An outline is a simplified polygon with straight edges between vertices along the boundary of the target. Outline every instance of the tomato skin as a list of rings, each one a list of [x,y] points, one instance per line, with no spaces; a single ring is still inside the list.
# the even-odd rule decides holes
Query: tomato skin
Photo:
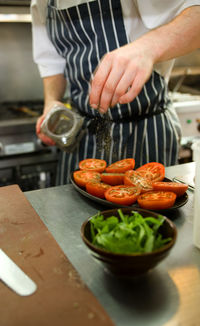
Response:
[[[145,177],[153,181],[161,181],[164,179],[165,175],[165,168],[163,164],[156,162],[149,162],[136,169],[136,171],[139,171]]]
[[[139,172],[141,171],[130,170],[125,172],[124,180],[124,184],[127,185],[133,186],[137,186],[141,189],[141,193],[142,193],[153,190],[152,183],[152,181],[142,176],[144,175]]]
[[[86,184],[86,191],[90,194],[99,198],[100,198],[104,199],[105,197],[105,191],[111,187],[111,186],[102,182],[96,181],[91,181],[87,183]]]
[[[107,165],[106,161],[101,159],[89,158],[87,159],[85,159],[79,162],[79,169],[82,170],[90,170],[98,172],[100,172],[100,173],[104,171]]]
[[[105,196],[106,200],[107,200],[116,204],[125,205],[130,205],[137,201],[137,197],[138,197],[140,193],[140,189],[138,187],[134,186],[119,185],[117,186],[111,186],[107,191],[106,189]]]
[[[153,182],[152,185],[154,190],[161,191],[170,191],[174,192],[177,196],[178,197],[182,196],[187,190],[188,189],[188,185],[186,184],[174,182],[164,182],[160,181],[162,182]]]
[[[173,206],[177,197],[175,193],[171,192],[163,191],[151,191],[142,194],[138,196],[137,201],[140,207],[146,209],[154,210],[158,210],[167,209]]]
[[[128,170],[134,169],[135,165],[135,160],[132,158],[127,158],[129,159],[124,159],[117,161],[106,167],[105,171],[108,173],[123,173]]]
[[[124,181],[124,178],[125,174],[123,173],[101,173],[101,179],[103,182],[113,186],[116,185],[123,185]]]
[[[84,188],[88,182],[93,180],[98,181],[100,181],[101,180],[100,175],[100,173],[95,171],[82,170],[78,170],[73,172],[73,176],[75,183],[79,186]]]

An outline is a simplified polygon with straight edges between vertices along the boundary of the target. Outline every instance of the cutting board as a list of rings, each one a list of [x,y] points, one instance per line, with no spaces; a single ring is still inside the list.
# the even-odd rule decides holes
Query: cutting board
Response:
[[[23,297],[18,295],[0,281],[0,326],[43,326],[47,325],[70,326],[113,326],[113,323],[101,305],[83,282],[78,274],[40,218],[17,185],[12,185],[0,188],[0,246],[9,257],[37,284],[37,291],[30,296]]]

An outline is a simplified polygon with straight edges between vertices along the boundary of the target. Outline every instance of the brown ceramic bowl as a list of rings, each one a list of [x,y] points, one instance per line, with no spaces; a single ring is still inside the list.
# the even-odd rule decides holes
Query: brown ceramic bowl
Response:
[[[91,253],[94,258],[102,262],[108,271],[119,276],[134,276],[145,273],[153,268],[165,258],[170,252],[175,243],[177,235],[177,231],[176,227],[172,221],[165,217],[164,222],[160,228],[159,231],[163,236],[165,238],[171,237],[173,239],[165,245],[159,249],[149,253],[118,254],[107,251],[96,246],[91,243],[90,228],[90,217],[82,224],[81,229],[81,236],[83,241],[90,250]],[[157,218],[159,214],[154,212],[138,208],[134,208],[134,210],[140,213],[144,217],[151,216]],[[112,215],[118,216],[117,209],[113,209],[100,212],[107,218]],[[122,212],[126,214],[133,212],[133,208],[121,208]]]

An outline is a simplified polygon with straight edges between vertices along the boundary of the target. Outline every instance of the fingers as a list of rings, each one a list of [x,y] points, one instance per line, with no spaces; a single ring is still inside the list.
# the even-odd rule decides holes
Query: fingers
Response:
[[[129,103],[135,98],[138,96],[142,89],[144,84],[144,76],[140,74],[138,74],[133,81],[132,84],[127,91],[127,92],[122,95],[118,100],[119,103],[122,104]]]
[[[108,108],[113,106],[112,102],[115,100],[117,104],[117,101],[118,97],[124,93],[117,94],[116,96],[116,100],[114,99],[113,98],[116,91],[115,91],[118,84],[123,74],[123,69],[120,69],[116,70],[112,70],[109,75],[104,85],[101,93],[99,105],[99,109],[101,113],[105,113],[106,112]]]
[[[45,144],[49,146],[54,146],[55,144],[55,142],[51,139],[45,135],[41,132],[41,126],[43,121],[45,117],[45,115],[42,115],[42,116],[38,118],[36,125],[36,133],[39,139]]]
[[[136,69],[134,69],[129,65],[125,67],[122,63],[121,65],[113,65],[112,68],[108,74],[105,81],[103,81],[103,73],[101,76],[101,71],[98,71],[98,75],[96,76],[92,85],[91,92],[90,103],[93,108],[98,108],[101,113],[105,113],[109,107],[112,107],[119,103],[119,99],[123,98],[125,94],[129,95],[123,99],[129,98],[130,100],[134,99],[136,93],[139,94],[139,87],[135,93],[132,88],[131,94],[127,90],[134,84],[134,80],[136,76]]]
[[[98,108],[101,113],[105,113],[110,106],[112,106],[123,93],[119,89],[120,93],[117,95],[116,89],[118,84],[125,72],[127,60],[122,56],[117,56],[115,51],[114,53],[111,52],[106,55],[99,66],[95,74],[91,85],[90,100],[90,105],[94,108]],[[125,85],[126,91],[127,89]]]
[[[111,63],[109,59],[109,58],[108,54],[106,57],[104,57],[96,72],[93,80],[91,84],[90,101],[90,106],[95,109],[99,108],[101,100],[100,102],[100,100],[102,91],[105,83],[108,77],[111,70]]]
[[[45,135],[41,133],[37,135],[39,136],[38,137],[42,142],[43,143],[49,146],[54,146],[55,144],[55,142],[51,139]]]
[[[109,107],[113,107],[118,103],[122,104],[131,102],[138,95],[151,74],[153,67],[153,62],[151,58],[144,53],[133,44],[128,45],[106,54],[96,71],[91,85],[90,102],[91,107],[98,109],[101,113],[105,113]]]
[[[45,117],[43,114],[42,116],[37,119],[36,126],[36,134],[38,135],[40,133],[41,129],[41,125]]]
[[[136,74],[136,71],[133,69],[127,69],[129,70],[125,72],[122,77],[114,91],[114,93],[111,104],[111,107],[115,106],[118,103],[120,103],[120,99],[123,95],[127,93],[129,89],[132,84]]]

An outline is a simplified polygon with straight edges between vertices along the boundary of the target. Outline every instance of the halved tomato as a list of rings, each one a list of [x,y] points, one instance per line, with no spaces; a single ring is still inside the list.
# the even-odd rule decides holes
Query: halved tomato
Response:
[[[160,191],[151,191],[142,194],[138,196],[137,201],[140,207],[145,208],[143,209],[158,210],[167,209],[173,206],[175,202],[177,196],[176,195],[174,192]]]
[[[186,191],[188,189],[188,185],[186,184],[174,182],[165,182],[159,181],[161,182],[156,182],[152,183],[153,189],[159,191],[171,191],[175,193],[178,197],[183,195]]]
[[[153,190],[152,183],[152,181],[142,176],[139,171],[131,170],[125,172],[124,180],[124,184],[127,185],[137,186],[141,189],[141,193],[145,193],[144,192]]]
[[[101,159],[89,158],[87,159],[85,159],[79,162],[79,166],[80,170],[89,170],[99,172],[103,172],[105,169],[107,165],[106,161]]]
[[[111,186],[102,182],[96,181],[91,181],[87,183],[86,184],[86,191],[90,194],[97,197],[101,198],[105,198],[105,191],[111,187]]]
[[[119,185],[117,186],[113,186],[106,190],[105,194],[105,198],[109,201],[117,204],[124,205],[130,205],[137,201],[137,197],[138,197],[140,193],[140,189],[139,188],[135,186]]]
[[[132,158],[128,158],[126,159],[120,160],[113,163],[107,167],[106,167],[105,171],[108,173],[124,173],[125,171],[133,169],[135,166],[135,160]]]
[[[83,170],[78,170],[73,172],[73,177],[76,184],[81,187],[85,187],[87,182],[92,181],[100,181],[101,179],[100,177],[100,173],[95,171]]]
[[[122,173],[107,173],[103,172],[102,174],[101,172],[101,180],[105,183],[109,184],[110,185],[123,185],[124,181],[124,175],[126,174]]]
[[[161,181],[164,179],[165,175],[165,168],[163,164],[156,162],[149,162],[136,169],[136,171],[140,171],[143,176],[153,181]]]

